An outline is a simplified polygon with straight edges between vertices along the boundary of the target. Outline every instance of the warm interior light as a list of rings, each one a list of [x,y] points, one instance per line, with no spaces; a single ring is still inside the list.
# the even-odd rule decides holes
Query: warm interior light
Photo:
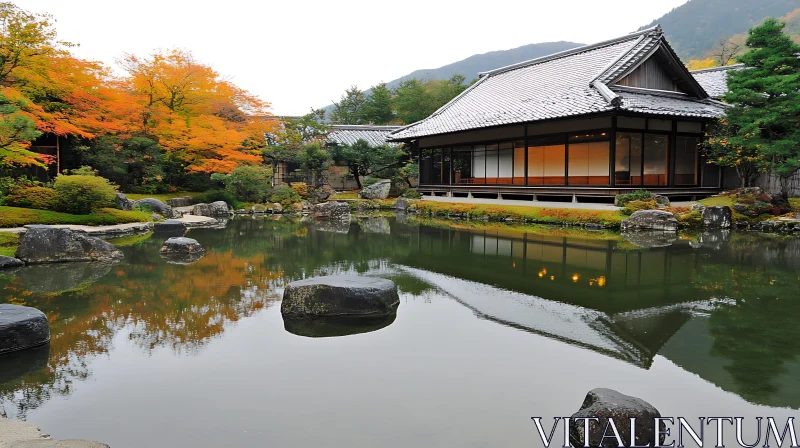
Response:
[[[606,282],[606,277],[604,276],[600,276],[598,279],[598,286],[602,287],[605,286]]]
[[[579,274],[576,273],[572,275],[572,281],[577,283],[578,282],[580,278]]]
[[[554,280],[555,278],[555,277],[551,275],[550,278],[550,280]]]

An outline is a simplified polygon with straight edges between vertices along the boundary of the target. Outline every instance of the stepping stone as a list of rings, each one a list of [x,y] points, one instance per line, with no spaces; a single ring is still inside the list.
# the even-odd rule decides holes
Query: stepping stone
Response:
[[[325,317],[342,316],[365,317],[381,317],[395,314],[399,301],[396,284],[390,280],[380,278],[350,275],[335,275],[333,276],[316,277],[290,283],[285,289],[281,309],[282,314],[286,317]]]
[[[6,304],[0,304],[0,355],[43,345],[48,343],[50,339],[49,323],[45,314],[35,308]]]

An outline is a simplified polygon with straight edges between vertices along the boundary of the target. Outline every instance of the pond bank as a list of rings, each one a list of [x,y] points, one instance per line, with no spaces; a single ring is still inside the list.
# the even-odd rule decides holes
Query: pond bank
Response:
[[[142,222],[100,226],[94,226],[70,224],[52,224],[51,227],[62,228],[66,228],[75,231],[85,232],[87,235],[100,238],[113,238],[133,235],[152,231],[153,227],[153,222]],[[176,220],[183,222],[187,228],[199,228],[212,227],[218,225],[218,220],[210,217],[190,215],[186,215]],[[10,233],[21,234],[26,231],[26,227],[16,227],[12,228],[0,228],[0,232],[6,232]]]
[[[4,411],[0,404],[0,448],[12,447],[21,442],[40,441],[35,445],[44,448],[50,447],[73,448],[98,448],[107,447],[108,445],[97,442],[82,440],[74,440],[62,441],[51,439],[48,434],[42,434],[41,430],[34,424],[19,420],[11,420],[7,419]],[[43,441],[48,441],[52,444],[49,444]]]

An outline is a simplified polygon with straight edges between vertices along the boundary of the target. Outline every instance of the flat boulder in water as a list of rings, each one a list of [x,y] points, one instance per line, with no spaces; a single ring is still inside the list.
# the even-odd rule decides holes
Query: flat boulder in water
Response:
[[[49,342],[50,338],[49,324],[46,315],[35,308],[6,304],[0,304],[0,355],[8,353],[40,346]]]
[[[120,260],[124,257],[122,251],[110,243],[95,237],[88,236],[83,232],[46,225],[27,225],[25,234],[21,237],[16,253],[16,257],[29,264],[90,261],[108,262]]]
[[[181,237],[171,237],[164,242],[160,250],[160,253],[165,254],[190,254],[203,253],[205,250],[197,241],[191,238]]]
[[[351,275],[335,275],[307,279],[290,283],[285,289],[281,309],[283,316],[291,318],[316,317],[339,317],[343,316],[360,317],[381,317],[395,314],[399,301],[396,284],[390,280],[380,278]]]
[[[629,218],[622,221],[621,226],[622,230],[654,230],[670,232],[677,232],[677,220],[672,213],[660,210],[640,210],[633,213]]]
[[[183,235],[187,229],[186,225],[183,221],[172,219],[168,219],[162,222],[156,222],[153,227],[154,233],[164,235]]]

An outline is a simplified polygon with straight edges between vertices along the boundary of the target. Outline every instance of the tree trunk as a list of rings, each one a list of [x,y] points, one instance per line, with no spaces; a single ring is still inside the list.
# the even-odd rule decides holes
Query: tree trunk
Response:
[[[352,168],[353,173],[357,184],[358,189],[360,190],[362,189],[362,185],[360,179],[359,169],[358,165],[354,165]]]
[[[788,200],[789,196],[788,186],[789,180],[789,176],[780,176],[779,178],[780,182],[781,192],[784,198]]]

